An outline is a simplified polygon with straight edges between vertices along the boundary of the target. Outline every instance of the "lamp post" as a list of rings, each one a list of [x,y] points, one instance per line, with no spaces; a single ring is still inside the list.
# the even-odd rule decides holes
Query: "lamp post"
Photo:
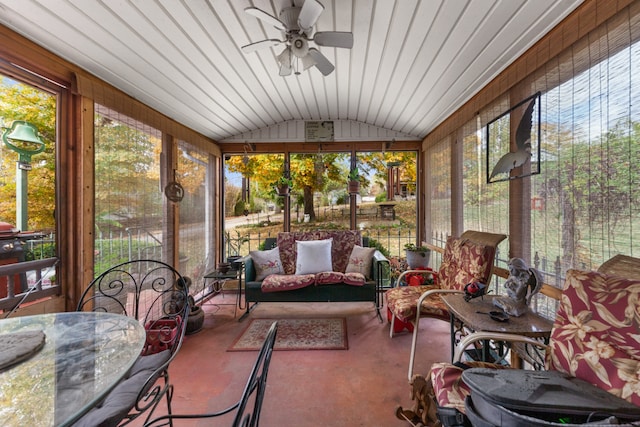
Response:
[[[32,169],[31,164],[31,157],[34,155],[43,151],[45,147],[44,142],[40,139],[36,126],[26,121],[15,120],[12,125],[3,132],[2,139],[6,146],[20,155],[16,165],[16,225],[19,230],[24,231],[28,230],[28,225],[27,221],[28,217],[27,199],[28,179],[27,172]]]

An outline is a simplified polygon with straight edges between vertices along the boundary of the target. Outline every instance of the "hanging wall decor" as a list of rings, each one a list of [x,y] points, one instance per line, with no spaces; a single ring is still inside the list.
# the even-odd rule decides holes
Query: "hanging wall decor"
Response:
[[[487,183],[491,183],[510,180],[540,173],[541,131],[541,113],[540,102],[541,94],[539,92],[525,99],[493,120],[487,123],[486,127],[487,155],[486,159],[487,173]],[[512,131],[511,120],[517,120],[518,124],[515,134],[515,148],[511,146]]]

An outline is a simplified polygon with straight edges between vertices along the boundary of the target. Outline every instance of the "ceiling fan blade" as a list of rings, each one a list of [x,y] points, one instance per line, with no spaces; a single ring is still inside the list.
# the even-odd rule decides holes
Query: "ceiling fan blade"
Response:
[[[317,32],[314,36],[313,41],[317,44],[321,46],[325,46],[343,48],[351,49],[353,46],[353,34],[350,32]]]
[[[286,31],[286,27],[284,23],[275,17],[260,9],[255,7],[248,7],[243,10],[247,13],[271,25],[280,30]]]
[[[241,47],[242,51],[245,53],[249,53],[253,52],[257,50],[271,47],[279,45],[282,41],[275,39],[269,39],[261,41],[252,43]]]
[[[298,17],[298,25],[300,29],[304,32],[310,30],[315,24],[320,15],[324,9],[324,6],[316,0],[305,0]]]
[[[314,48],[310,48],[308,55],[316,61],[315,67],[325,76],[329,75],[333,72],[335,68],[333,64],[318,50]]]

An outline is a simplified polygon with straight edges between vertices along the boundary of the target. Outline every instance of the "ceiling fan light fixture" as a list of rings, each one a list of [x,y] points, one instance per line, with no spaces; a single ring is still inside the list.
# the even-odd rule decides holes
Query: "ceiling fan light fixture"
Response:
[[[296,57],[301,58],[307,55],[309,51],[308,43],[306,39],[302,37],[294,37],[291,42],[291,51]]]
[[[291,53],[291,49],[288,45],[277,57],[277,60],[280,66],[279,75],[282,76],[287,76],[291,74],[292,70],[292,61],[293,57]]]
[[[278,64],[279,63],[282,67],[282,65],[286,64],[290,66],[292,61],[291,50],[289,46],[287,46],[277,57]]]

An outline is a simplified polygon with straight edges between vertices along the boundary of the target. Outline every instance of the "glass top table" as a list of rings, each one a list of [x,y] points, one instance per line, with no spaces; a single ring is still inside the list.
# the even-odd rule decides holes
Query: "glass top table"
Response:
[[[119,382],[139,357],[145,341],[145,330],[135,319],[116,314],[92,312],[66,312],[4,319],[0,320],[0,335],[21,332],[42,330],[45,336],[45,345],[31,357],[17,364],[0,371],[0,426],[69,426],[108,394],[111,389]]]

